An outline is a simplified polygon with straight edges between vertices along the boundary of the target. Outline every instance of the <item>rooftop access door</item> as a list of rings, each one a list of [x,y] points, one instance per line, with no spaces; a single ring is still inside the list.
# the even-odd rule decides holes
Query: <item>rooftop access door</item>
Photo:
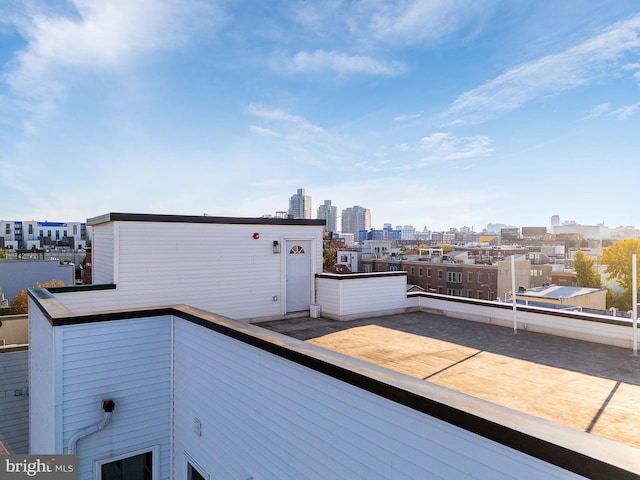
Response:
[[[285,275],[286,281],[286,313],[307,310],[312,302],[311,289],[312,282],[311,273],[311,240],[287,240],[285,249],[286,259],[286,271]]]

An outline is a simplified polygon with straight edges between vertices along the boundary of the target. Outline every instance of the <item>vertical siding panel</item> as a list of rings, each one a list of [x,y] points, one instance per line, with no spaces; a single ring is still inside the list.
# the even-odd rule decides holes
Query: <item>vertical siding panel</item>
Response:
[[[93,478],[94,461],[130,452],[135,450],[159,446],[160,468],[158,479],[170,479],[171,395],[171,317],[124,320],[60,327],[64,330],[63,339],[63,433],[65,449],[69,438],[77,431],[102,420],[102,400],[113,399],[116,405],[110,424],[103,430],[81,439],[77,445],[80,478]]]
[[[12,454],[28,454],[29,442],[28,438],[29,428],[28,373],[28,350],[9,352],[3,352],[0,348],[0,438]],[[17,389],[23,393],[19,396],[15,395]]]
[[[92,273],[93,277],[92,282],[95,284],[109,284],[114,282],[114,247],[113,224],[111,223],[94,227],[92,245]]]

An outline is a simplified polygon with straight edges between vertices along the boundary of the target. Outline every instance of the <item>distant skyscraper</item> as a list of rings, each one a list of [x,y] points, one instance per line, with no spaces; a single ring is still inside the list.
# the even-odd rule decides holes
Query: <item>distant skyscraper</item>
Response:
[[[325,200],[323,205],[319,206],[317,213],[317,218],[326,220],[325,231],[333,232],[337,232],[337,207],[331,205],[331,200]]]
[[[560,219],[559,215],[553,215],[551,218],[551,228],[556,227],[560,225]]]
[[[312,217],[311,213],[312,209],[311,204],[311,196],[307,196],[304,189],[298,189],[296,194],[290,196],[288,213],[293,216],[293,218],[307,219],[311,219]]]
[[[360,230],[369,230],[371,226],[371,214],[369,209],[359,206],[354,206],[353,208],[349,208],[342,210],[342,233],[352,233],[357,239]]]

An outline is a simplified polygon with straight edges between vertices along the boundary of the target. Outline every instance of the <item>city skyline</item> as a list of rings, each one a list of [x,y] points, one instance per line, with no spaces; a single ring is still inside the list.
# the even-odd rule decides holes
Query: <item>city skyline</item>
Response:
[[[361,204],[372,211],[371,225],[413,225],[419,230],[468,226],[480,230],[489,224],[548,227],[552,214],[585,225],[636,226],[635,175],[640,145],[640,7],[633,0],[552,2],[450,1],[361,2],[240,4],[199,0],[188,2],[158,1],[38,0],[0,5],[0,218],[77,221],[111,212],[257,217],[287,209],[287,200],[301,184],[313,199],[312,216],[325,198],[340,210]]]

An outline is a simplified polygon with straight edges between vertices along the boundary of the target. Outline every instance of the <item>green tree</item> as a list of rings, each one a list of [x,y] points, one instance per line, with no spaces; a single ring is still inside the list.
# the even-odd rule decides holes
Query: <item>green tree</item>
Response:
[[[596,272],[593,258],[587,257],[582,250],[578,250],[573,257],[573,269],[576,275],[577,286],[589,288],[602,288],[602,283],[599,274]]]
[[[632,303],[632,287],[633,283],[632,266],[632,255],[635,254],[640,258],[640,240],[636,239],[618,240],[610,246],[604,249],[601,259],[602,263],[606,265],[605,273],[607,274],[607,280],[616,280],[619,285],[623,289],[623,293],[616,296],[616,303],[620,309],[626,310],[631,309]]]
[[[7,257],[7,255],[5,251],[3,250],[5,249],[0,249],[0,260],[8,258]]]

